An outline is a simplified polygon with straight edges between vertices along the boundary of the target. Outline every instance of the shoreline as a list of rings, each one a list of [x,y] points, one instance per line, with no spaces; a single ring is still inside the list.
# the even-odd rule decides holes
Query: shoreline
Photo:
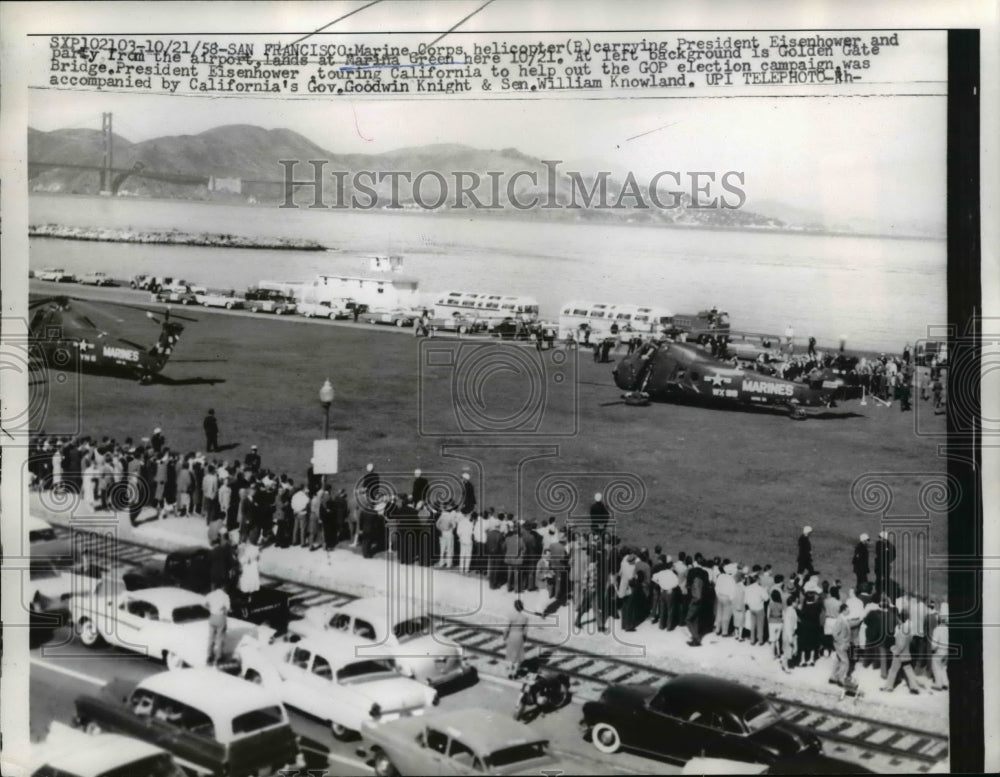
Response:
[[[145,232],[113,228],[77,227],[54,224],[29,225],[28,236],[33,237],[84,241],[224,248],[275,250],[325,251],[331,249],[315,241],[297,238],[248,237],[221,233],[188,233],[177,230]]]

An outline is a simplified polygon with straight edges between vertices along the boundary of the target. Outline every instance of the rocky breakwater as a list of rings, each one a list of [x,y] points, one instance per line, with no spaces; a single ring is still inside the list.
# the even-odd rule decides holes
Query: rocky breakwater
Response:
[[[207,247],[282,250],[323,251],[326,247],[315,241],[296,238],[270,237],[252,237],[228,234],[206,233],[193,234],[176,230],[148,232],[90,227],[76,227],[53,224],[29,225],[29,236],[89,241],[198,246]]]

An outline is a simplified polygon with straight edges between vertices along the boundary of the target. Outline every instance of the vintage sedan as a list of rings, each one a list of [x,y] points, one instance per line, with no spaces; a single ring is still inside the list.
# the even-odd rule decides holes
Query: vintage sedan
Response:
[[[53,720],[44,743],[31,747],[32,777],[145,777],[184,777],[184,773],[176,763],[170,753],[145,741],[112,733],[89,734]]]
[[[206,292],[195,294],[196,302],[201,305],[207,307],[215,307],[229,309],[242,309],[244,306],[244,300],[231,291],[223,291],[207,290]]]
[[[804,752],[769,765],[755,762],[743,762],[726,759],[695,757],[686,763],[681,772],[685,775],[818,775],[841,774],[870,774],[875,772],[855,763],[829,757],[819,753]]]
[[[104,272],[90,272],[82,275],[79,282],[84,285],[103,286],[115,286],[118,284]]]
[[[448,316],[430,318],[429,325],[431,331],[448,331],[460,334],[475,333],[487,330],[486,320],[472,315],[466,315],[457,311]]]
[[[526,725],[513,720],[509,715],[485,709],[462,709],[381,724],[365,723],[361,732],[369,758],[374,760],[374,771],[378,776],[447,774],[468,775],[500,774],[504,775],[560,773],[574,773],[573,767],[561,763],[549,750],[549,742]]]
[[[184,305],[197,304],[197,296],[193,290],[187,286],[180,287],[176,286],[164,286],[154,293],[151,298],[154,302],[177,303]]]
[[[691,674],[678,677],[657,688],[647,685],[613,685],[605,689],[597,701],[586,702],[583,709],[583,725],[594,746],[603,753],[613,753],[625,748],[679,761],[699,756],[731,759],[735,761],[770,763],[805,751],[820,752],[820,738],[811,730],[784,721],[772,704],[759,693],[737,683],[705,675]]]
[[[392,309],[379,309],[369,310],[360,314],[359,320],[366,323],[383,324],[388,324],[400,327],[413,326],[420,313],[412,310],[400,308]]]
[[[337,635],[329,634],[295,641],[283,640],[267,645],[257,640],[245,639],[237,651],[241,677],[271,690],[286,704],[326,723],[335,737],[342,740],[354,737],[365,721],[388,721],[403,717],[419,716],[439,701],[436,691],[411,679],[400,676],[390,659],[358,657],[356,641]]]
[[[62,283],[75,283],[77,280],[76,276],[60,268],[46,268],[34,272],[34,277],[39,280]]]
[[[208,669],[188,669],[152,675],[138,682],[117,679],[105,685],[97,695],[83,695],[75,700],[76,724],[89,733],[113,732],[131,736],[160,747],[172,754],[179,763],[193,774],[217,777],[266,777],[292,765],[302,765],[297,740],[281,702],[270,692],[220,671]]]
[[[297,303],[297,312],[304,317],[312,318],[316,317],[334,320],[341,319],[348,319],[351,315],[351,310],[348,306],[348,300],[325,300],[317,302],[309,301],[301,301]]]
[[[304,617],[289,624],[289,631],[294,634],[307,635],[332,632],[351,636],[359,645],[371,645],[361,654],[392,657],[400,671],[406,675],[434,686],[462,680],[475,681],[476,671],[466,659],[463,648],[440,634],[435,633],[431,616],[420,603],[406,600],[399,601],[382,596],[358,599],[341,605],[323,605],[306,610]]]
[[[123,586],[108,580],[101,580],[91,595],[75,597],[70,601],[71,616],[82,643],[88,647],[95,647],[104,642],[163,661],[172,670],[187,666],[204,667],[208,661],[210,633],[209,612],[204,603],[204,596],[176,587],[156,587],[128,592]],[[230,655],[243,637],[258,634],[254,624],[234,618],[228,618],[224,654]]]
[[[85,553],[75,554],[72,542],[69,538],[57,538],[54,528],[44,520],[29,516],[24,520],[28,531],[30,552],[29,585],[21,587],[24,606],[31,614],[31,625],[41,628],[58,626],[69,612],[69,602],[74,594],[91,594],[106,570],[98,565]]]
[[[280,315],[295,313],[297,308],[296,302],[290,297],[278,291],[269,289],[260,289],[252,287],[245,292],[245,306],[252,312],[262,312]]]

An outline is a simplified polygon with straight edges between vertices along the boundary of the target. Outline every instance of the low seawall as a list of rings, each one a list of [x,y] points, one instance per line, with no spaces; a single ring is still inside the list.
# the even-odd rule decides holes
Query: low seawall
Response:
[[[248,237],[230,234],[202,233],[195,234],[178,231],[139,232],[129,230],[64,226],[55,224],[29,225],[29,237],[47,237],[73,240],[129,243],[183,245],[207,247],[282,250],[323,251],[327,248],[316,241],[294,238],[270,237]]]

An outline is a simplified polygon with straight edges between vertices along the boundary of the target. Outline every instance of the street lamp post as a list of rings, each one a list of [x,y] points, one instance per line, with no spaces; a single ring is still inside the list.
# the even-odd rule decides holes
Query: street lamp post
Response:
[[[328,378],[319,390],[319,398],[324,410],[324,440],[329,438],[329,428],[330,408],[335,396],[335,392]],[[322,477],[322,484],[325,491],[327,481],[325,473]]]

